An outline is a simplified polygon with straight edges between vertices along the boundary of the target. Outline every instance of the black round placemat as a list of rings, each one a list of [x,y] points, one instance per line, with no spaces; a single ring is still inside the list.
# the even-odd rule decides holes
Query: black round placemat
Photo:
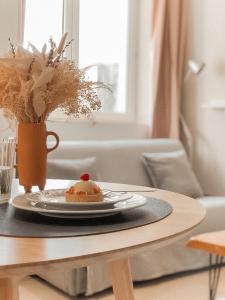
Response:
[[[39,237],[43,238],[56,237],[64,237],[88,235],[106,233],[128,229],[145,225],[161,220],[170,214],[173,210],[171,205],[165,201],[153,198],[146,197],[148,200],[146,205],[142,207],[115,215],[101,218],[73,220],[69,219],[59,219],[43,216],[37,213],[34,213],[17,209],[8,204],[4,204],[0,205],[0,235],[18,237]]]

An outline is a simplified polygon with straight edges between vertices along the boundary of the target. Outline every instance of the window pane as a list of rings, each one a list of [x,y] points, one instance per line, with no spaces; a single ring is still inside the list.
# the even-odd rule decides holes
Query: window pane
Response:
[[[115,112],[124,113],[126,110],[126,93],[127,45],[128,4],[128,0],[80,0],[80,7],[79,42],[79,64],[81,68],[90,65],[96,65],[90,72],[90,78],[93,80],[101,81],[110,85],[112,89],[113,93],[104,90],[99,91],[100,96],[103,101],[103,112]]]
[[[54,41],[58,43],[61,37],[62,33],[63,6],[63,0],[26,0],[25,17],[24,42],[24,46],[27,46],[28,42],[32,43],[39,49],[41,49],[44,43],[48,41],[50,36],[52,36]]]

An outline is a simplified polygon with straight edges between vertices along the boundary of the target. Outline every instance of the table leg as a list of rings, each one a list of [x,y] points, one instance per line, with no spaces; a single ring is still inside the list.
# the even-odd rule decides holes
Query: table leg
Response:
[[[19,300],[18,281],[17,279],[1,278],[0,279],[0,299],[3,300]]]
[[[130,267],[129,259],[125,257],[125,259],[116,260],[109,263],[109,268],[111,276],[113,288],[114,295],[116,300],[134,300],[133,285]]]

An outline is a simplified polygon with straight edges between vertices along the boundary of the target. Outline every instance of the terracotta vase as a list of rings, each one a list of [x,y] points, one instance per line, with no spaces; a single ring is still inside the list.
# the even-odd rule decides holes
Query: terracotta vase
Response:
[[[47,132],[45,123],[19,123],[18,128],[17,160],[17,164],[19,180],[20,185],[24,186],[26,193],[31,192],[33,186],[38,186],[40,191],[44,189],[46,182],[46,170],[47,156],[48,152],[52,151],[57,148],[59,142],[59,138],[57,134],[48,130]],[[56,142],[55,146],[51,148],[47,148],[46,140],[49,135],[55,136]]]

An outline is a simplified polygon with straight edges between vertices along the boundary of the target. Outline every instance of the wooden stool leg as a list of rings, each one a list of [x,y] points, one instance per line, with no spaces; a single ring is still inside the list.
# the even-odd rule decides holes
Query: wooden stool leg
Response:
[[[129,258],[124,258],[126,259],[122,259],[114,261],[109,263],[109,268],[111,276],[113,288],[114,295],[116,300],[134,300],[133,285],[130,267]]]
[[[18,280],[17,280],[6,278],[1,279],[0,277],[0,299],[3,300],[19,300],[18,282]]]

